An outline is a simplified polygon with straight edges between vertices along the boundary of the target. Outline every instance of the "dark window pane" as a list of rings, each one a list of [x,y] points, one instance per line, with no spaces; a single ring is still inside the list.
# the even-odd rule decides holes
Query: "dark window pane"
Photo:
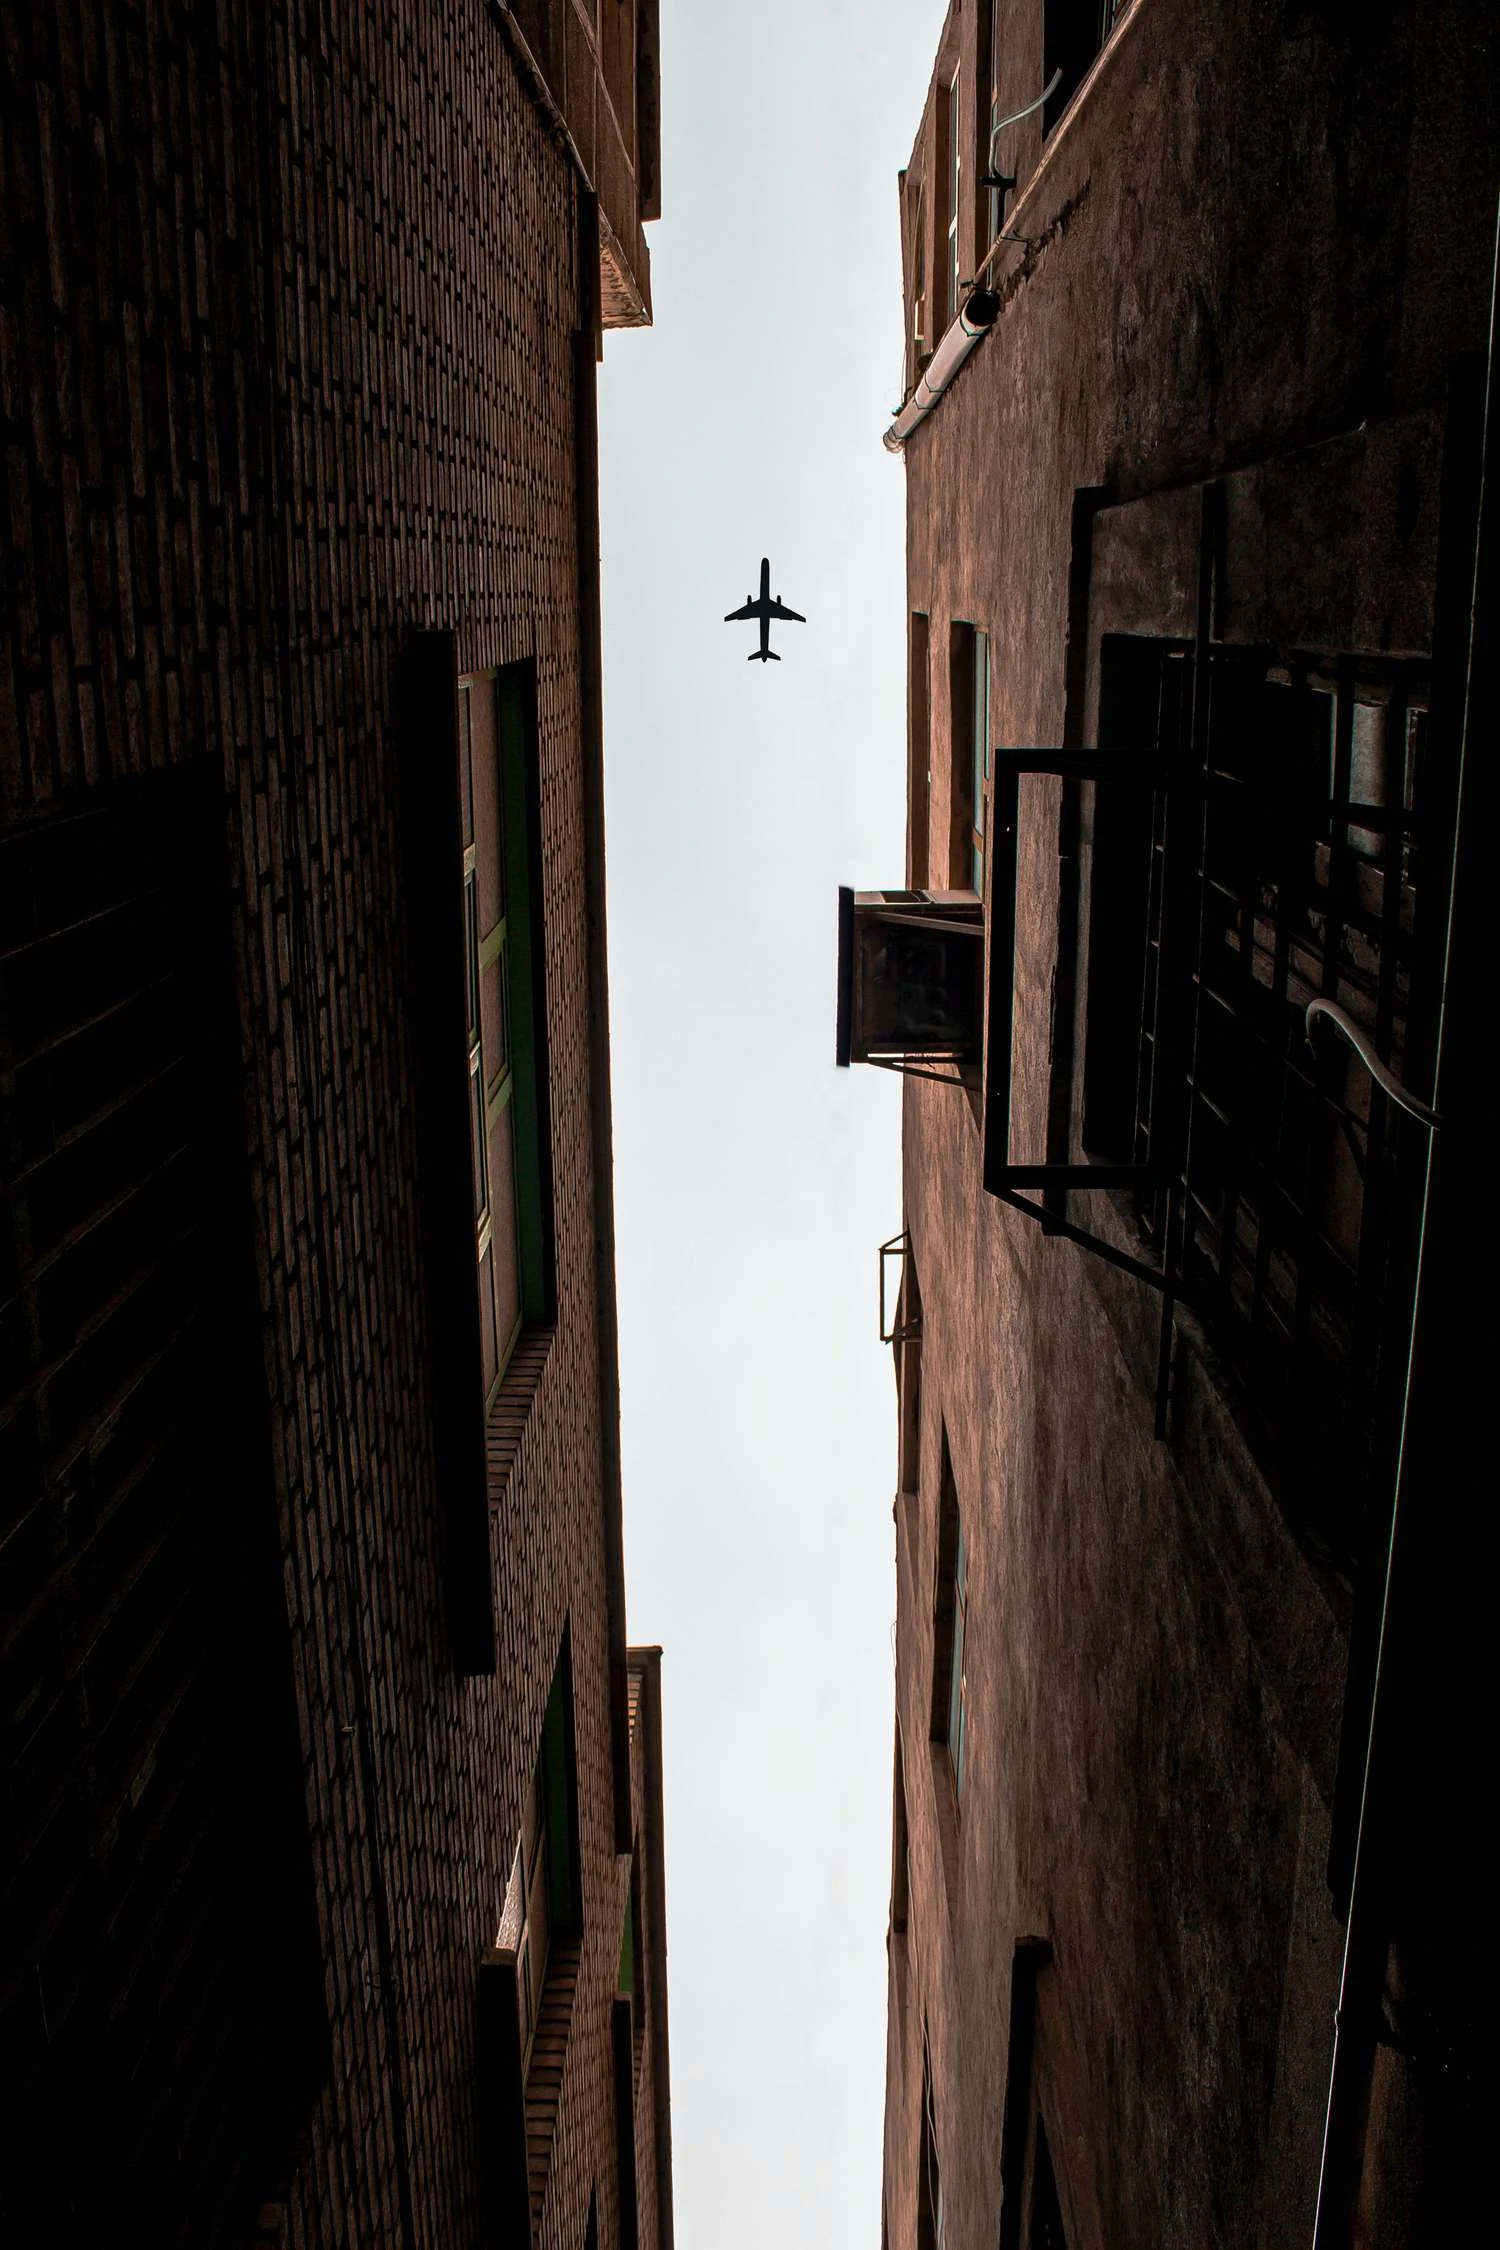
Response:
[[[487,1086],[492,1089],[510,1066],[509,1016],[505,953],[503,947],[498,955],[480,970],[480,1007],[483,1041],[484,1075]]]
[[[466,851],[474,842],[474,809],[473,790],[470,689],[468,683],[460,683],[458,691],[458,717],[462,840]]]
[[[522,1306],[518,1250],[512,1105],[507,1102],[495,1115],[488,1136],[495,1303],[501,1365],[506,1360],[520,1324]]]
[[[483,1084],[476,1051],[471,1058],[470,1081],[471,1111],[471,1144],[473,1160],[473,1191],[476,1222],[483,1218],[489,1204],[489,1187],[487,1166]]]
[[[504,886],[502,821],[495,704],[496,684],[492,676],[476,678],[471,684],[472,758],[475,856],[478,879],[478,925],[482,942],[494,927],[504,910]]]
[[[476,874],[472,870],[465,877],[464,894],[466,961],[466,1019],[469,1044],[473,1047],[479,1036],[479,940]]]
[[[487,1391],[499,1371],[498,1343],[494,1294],[493,1247],[487,1246],[479,1261],[479,1289],[482,1341],[482,1357],[484,1384]]]
[[[1029,2250],[1067,2250],[1056,2180],[1044,2122],[1039,2113],[1036,2124],[1036,2140],[1029,2240]]]

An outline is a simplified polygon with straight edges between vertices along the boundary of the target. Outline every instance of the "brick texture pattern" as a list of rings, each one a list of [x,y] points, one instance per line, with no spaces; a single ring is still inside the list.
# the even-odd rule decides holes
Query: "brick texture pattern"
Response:
[[[1343,1936],[1327,1886],[1349,1608],[1297,1543],[1245,1431],[1222,1360],[1182,1320],[1167,1438],[1153,1435],[1159,1310],[1149,1291],[985,1194],[975,1113],[957,1093],[909,1080],[904,1095],[904,1219],[921,1276],[922,1389],[896,1509],[897,1689],[908,1848],[891,1931],[884,2218],[892,2250],[920,2243],[923,2146],[935,2139],[947,2250],[1043,2237],[1001,2233],[1024,2199],[1018,2167],[1005,2220],[1001,2157],[1016,1950],[1042,1938],[1053,1953],[1038,1977],[1032,2090],[1045,2123],[1070,2250],[1129,2243],[1259,2249],[1311,2239]],[[1156,495],[1291,457],[1306,508],[1290,569],[1226,545],[1224,608],[1274,582],[1303,647],[1422,647],[1345,635],[1369,551],[1360,519],[1317,504],[1306,449],[1442,400],[1449,365],[1486,344],[1497,184],[1494,26],[1467,0],[1446,0],[1429,18],[1231,3],[1206,15],[1176,0],[1137,0],[1046,149],[1040,113],[1006,128],[996,153],[1018,182],[989,275],[1002,300],[994,329],[905,447],[908,607],[912,614],[914,830],[930,832],[934,882],[973,748],[967,709],[953,702],[949,629],[966,621],[992,634],[991,746],[1060,746],[1102,629],[1132,630],[1095,562],[1084,632],[1072,604],[1076,494]],[[928,312],[945,239],[943,128],[955,66],[962,110],[961,275],[980,227],[971,154],[988,145],[991,22],[1000,117],[1024,110],[1047,82],[1044,10],[1031,0],[949,8],[905,184],[907,311],[917,284],[913,218],[927,226]],[[1060,785],[1023,782],[1014,1008],[1015,1156],[1046,1152],[1061,881]],[[964,1793],[932,1735],[944,1453],[950,1461],[967,1547]],[[1415,477],[1402,485],[1409,540],[1434,492]],[[1110,1199],[1077,1197],[1073,1215],[1109,1233]],[[1164,550],[1152,560],[1153,594],[1172,582]]]
[[[564,1621],[572,1623],[585,1931],[540,2243],[581,2244],[593,2192],[604,2250],[618,2240],[608,2028],[624,1898],[612,1827],[588,1086],[571,334],[580,321],[579,182],[481,0],[448,9],[249,0],[40,0],[3,11],[4,170],[0,178],[0,399],[7,485],[0,525],[0,808],[26,820],[125,778],[200,759],[222,776],[271,1447],[333,2069],[284,2178],[267,2184],[262,2236],[293,2245],[453,2244],[477,2239],[472,2061],[475,1965],[493,1940]],[[404,631],[451,625],[464,671],[531,657],[537,663],[559,1289],[556,1327],[521,1430],[505,1432],[491,1500],[501,1655],[494,1679],[459,1680],[445,1637],[427,1376],[391,685]]]

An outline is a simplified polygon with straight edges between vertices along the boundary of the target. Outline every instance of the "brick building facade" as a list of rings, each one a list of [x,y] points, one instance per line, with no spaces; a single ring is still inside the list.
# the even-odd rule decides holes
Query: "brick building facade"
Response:
[[[71,1],[4,10],[0,179],[0,1041],[5,1223],[0,1232],[0,1620],[5,1688],[0,2229],[8,2243],[493,2244],[671,2250],[658,1655],[627,1651],[620,1516],[604,913],[594,380],[602,327],[650,318],[643,222],[659,210],[655,0],[466,0],[450,9]]]
[[[1477,886],[1494,757],[1492,479],[1484,467],[1500,139],[1500,53],[1488,9],[953,0],[901,196],[906,398],[886,442],[905,456],[911,625],[908,866],[841,906],[840,1056],[905,1070],[903,1281],[889,1318],[898,1367],[896,1761],[883,2227],[892,2250],[1330,2245],[1457,2241],[1481,2207],[1494,1983],[1472,1768],[1489,1721],[1487,1530],[1454,1463],[1483,1460],[1492,1199],[1483,1191],[1482,1080],[1494,933]]]

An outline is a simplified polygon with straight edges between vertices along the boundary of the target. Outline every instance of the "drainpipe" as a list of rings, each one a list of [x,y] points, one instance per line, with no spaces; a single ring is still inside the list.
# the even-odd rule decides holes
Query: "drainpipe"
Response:
[[[974,290],[943,337],[912,394],[884,436],[884,445],[895,454],[900,452],[910,434],[935,407],[973,351],[993,327],[999,311],[999,294],[990,290]]]

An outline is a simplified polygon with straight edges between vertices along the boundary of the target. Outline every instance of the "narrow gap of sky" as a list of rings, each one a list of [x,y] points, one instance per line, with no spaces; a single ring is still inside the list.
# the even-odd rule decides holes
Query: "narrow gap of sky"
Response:
[[[900,882],[904,860],[904,472],[879,443],[899,388],[901,322],[896,174],[909,153],[944,12],[936,1],[772,0],[749,12],[662,2],[663,219],[651,227],[655,329],[608,338],[600,388],[609,897],[627,1552],[631,1637],[662,1642],[675,2194],[679,2242],[722,2250],[852,2250],[878,2240],[892,1763],[894,1381],[875,1329],[876,1244],[900,1228],[899,1104],[893,1080],[834,1069],[836,885]],[[773,629],[781,664],[748,664],[755,628],[719,621],[756,589],[763,554],[779,595],[809,621]]]

